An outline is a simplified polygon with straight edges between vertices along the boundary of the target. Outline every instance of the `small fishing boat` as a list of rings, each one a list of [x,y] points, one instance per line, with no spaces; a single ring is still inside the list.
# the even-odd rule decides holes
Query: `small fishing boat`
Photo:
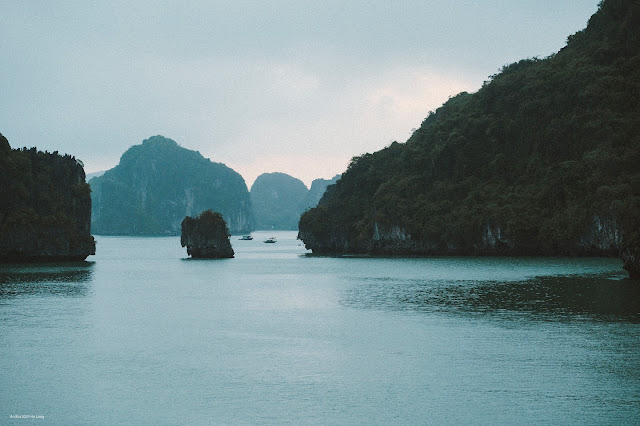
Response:
[[[250,235],[246,235],[242,236],[239,240],[253,240],[253,237]]]
[[[269,237],[268,239],[264,240],[264,243],[276,243],[276,238],[274,237]]]

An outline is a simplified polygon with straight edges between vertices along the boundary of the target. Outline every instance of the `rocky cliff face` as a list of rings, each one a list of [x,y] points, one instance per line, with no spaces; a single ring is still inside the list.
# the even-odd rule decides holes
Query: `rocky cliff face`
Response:
[[[622,244],[621,252],[621,257],[623,261],[623,269],[627,270],[631,278],[636,280],[640,280],[640,236],[632,240]]]
[[[91,234],[90,220],[91,208],[90,189],[86,181],[82,163],[69,155],[62,156],[57,153],[40,152],[34,148],[30,149],[12,150],[4,137],[0,135],[0,257],[1,261],[61,261],[84,260],[88,255],[95,254],[95,242]]]
[[[397,255],[495,255],[592,256],[617,256],[622,247],[622,228],[615,221],[595,215],[591,226],[585,230],[584,235],[569,245],[559,247],[554,251],[548,247],[536,246],[520,243],[509,238],[499,225],[486,225],[471,234],[479,237],[464,242],[438,239],[430,240],[414,238],[400,225],[384,225],[375,221],[369,233],[362,233],[354,238],[354,232],[345,227],[338,229],[313,229],[307,221],[302,219],[298,238],[304,242],[306,248],[318,254],[346,254]],[[638,254],[630,245],[626,247],[625,270],[637,270]]]
[[[229,231],[223,218],[219,213],[208,210],[203,212],[197,218],[187,217],[181,222],[181,243],[182,247],[186,246],[188,255],[194,258],[234,258],[234,253],[229,238]]]
[[[251,231],[254,227],[250,197],[244,179],[237,173],[223,164],[212,162],[196,152],[181,147],[173,140],[158,135],[146,140],[140,145],[133,146],[122,155],[119,165],[90,181],[93,201],[92,224],[94,233],[109,235],[179,235],[181,223],[185,216],[193,216],[209,208],[224,215],[232,233],[243,233]]]

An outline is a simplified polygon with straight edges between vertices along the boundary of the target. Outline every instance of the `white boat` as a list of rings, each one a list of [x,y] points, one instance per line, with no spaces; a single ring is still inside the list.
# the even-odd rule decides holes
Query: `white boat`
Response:
[[[246,235],[242,236],[239,240],[253,240],[253,237],[250,235]]]
[[[269,237],[268,239],[264,240],[264,243],[276,243],[276,238],[274,237]]]

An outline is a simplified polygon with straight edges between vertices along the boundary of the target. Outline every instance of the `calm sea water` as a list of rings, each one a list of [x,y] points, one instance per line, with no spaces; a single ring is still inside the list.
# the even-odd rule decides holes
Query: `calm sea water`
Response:
[[[257,232],[253,241],[232,240],[237,257],[224,260],[189,260],[177,237],[157,238],[97,237],[97,254],[81,264],[0,265],[0,423],[39,424],[325,423],[388,424],[636,424],[640,422],[640,284],[626,279],[616,259],[472,258],[387,259],[310,257],[292,232],[275,232],[277,244],[265,244],[261,241],[271,234]],[[10,416],[44,416],[36,419],[14,419]]]

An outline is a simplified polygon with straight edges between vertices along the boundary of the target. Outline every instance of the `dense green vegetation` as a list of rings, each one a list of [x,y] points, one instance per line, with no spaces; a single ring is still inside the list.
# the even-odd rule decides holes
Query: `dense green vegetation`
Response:
[[[253,227],[250,198],[244,179],[237,173],[223,164],[211,162],[198,152],[182,148],[173,140],[160,136],[154,136],[129,149],[122,155],[119,165],[100,176],[90,180],[93,201],[92,224],[94,233],[112,235],[179,235],[182,218],[210,209],[220,212],[225,218],[232,232],[241,233],[250,231]]]
[[[12,150],[6,138],[0,134],[0,260],[5,261],[74,260],[84,259],[89,255],[95,253],[95,243],[90,231],[90,216],[91,206],[89,185],[85,181],[85,176],[82,163],[71,156],[38,151],[35,147]]]
[[[327,186],[336,182],[338,175],[331,180],[321,179],[314,180],[309,191],[304,183],[298,179],[283,173],[277,172],[273,173],[265,173],[259,176],[252,186],[250,193],[257,229],[297,230],[300,217],[303,212],[311,207],[315,207],[325,191]]]
[[[475,94],[461,93],[430,114],[405,144],[394,143],[379,152],[354,158],[340,181],[327,192],[318,207],[302,215],[299,234],[308,247],[320,252],[416,253],[482,253],[576,255],[617,253],[622,241],[636,239],[640,230],[640,40],[640,4],[627,0],[604,0],[584,30],[569,37],[565,49],[545,59],[527,59],[505,66]]]

